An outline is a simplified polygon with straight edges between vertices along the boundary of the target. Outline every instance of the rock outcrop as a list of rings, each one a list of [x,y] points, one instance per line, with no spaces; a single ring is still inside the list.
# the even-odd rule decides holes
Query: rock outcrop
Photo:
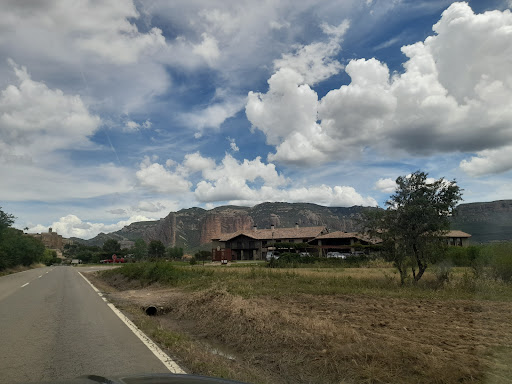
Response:
[[[134,240],[141,238],[148,242],[155,239],[162,241],[165,245],[182,247],[188,251],[193,251],[202,247],[207,249],[211,239],[220,237],[222,234],[251,229],[255,225],[259,228],[268,228],[272,225],[279,227],[293,227],[296,223],[302,226],[315,226],[324,225],[331,231],[356,231],[360,226],[361,213],[365,208],[359,206],[349,207],[326,207],[314,204],[304,203],[263,203],[252,207],[223,206],[208,210],[197,208],[191,208],[169,213],[166,217],[157,221],[133,223],[116,232],[98,235],[96,238],[86,241],[90,244],[101,245],[108,238],[114,238],[118,240]],[[472,234],[472,243],[505,240],[512,240],[512,199],[494,202],[462,204],[458,206],[452,219],[452,229],[458,229]]]

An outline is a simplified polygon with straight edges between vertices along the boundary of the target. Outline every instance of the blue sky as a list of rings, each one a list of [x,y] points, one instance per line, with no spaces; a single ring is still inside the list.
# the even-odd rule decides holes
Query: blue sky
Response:
[[[512,108],[512,26],[511,1],[408,1],[404,0],[272,1],[113,1],[96,3],[92,0],[29,2],[9,1],[4,5],[0,23],[0,207],[17,216],[16,227],[45,232],[50,225],[64,236],[92,237],[101,232],[112,232],[131,222],[163,218],[171,211],[197,206],[209,209],[223,204],[252,205],[265,201],[310,202],[329,206],[382,205],[393,190],[396,177],[421,169],[435,178],[455,179],[464,190],[464,202],[512,199]]]

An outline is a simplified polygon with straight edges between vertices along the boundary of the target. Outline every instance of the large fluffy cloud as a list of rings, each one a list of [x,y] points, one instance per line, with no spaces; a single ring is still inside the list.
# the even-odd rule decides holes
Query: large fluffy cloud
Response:
[[[370,197],[363,198],[353,187],[345,186],[338,186],[332,187],[324,185],[318,186],[302,187],[290,186],[290,180],[277,172],[274,164],[270,163],[264,164],[259,157],[251,161],[246,159],[240,162],[227,153],[220,164],[208,162],[206,167],[202,169],[202,175],[204,179],[197,183],[194,193],[197,200],[204,203],[221,202],[227,201],[233,204],[252,205],[266,201],[311,202],[333,206],[376,205],[376,201]],[[196,163],[201,155],[195,153]]]
[[[156,193],[170,194],[186,192],[190,189],[191,183],[182,175],[169,169],[158,163],[152,163],[147,156],[140,165],[140,169],[136,172],[136,176],[140,185]]]
[[[14,62],[10,61],[17,80],[17,84],[11,84],[1,91],[0,96],[0,160],[7,161],[31,161],[40,155],[61,149],[84,147],[89,144],[88,138],[97,130],[101,122],[99,117],[90,113],[78,95],[67,95],[59,89],[50,89],[43,82],[34,81],[28,73],[26,68],[17,66]]]
[[[250,93],[246,107],[247,117],[255,127],[265,133],[268,143],[275,146],[277,152],[269,154],[269,159],[286,163],[314,164],[344,158],[351,158],[370,148],[392,155],[405,152],[413,155],[443,152],[468,152],[497,150],[504,145],[512,143],[512,76],[509,70],[512,60],[512,15],[510,11],[491,11],[476,15],[466,3],[453,3],[442,15],[441,19],[433,27],[435,34],[420,42],[401,48],[407,59],[403,73],[390,74],[386,64],[374,59],[351,60],[345,69],[351,78],[351,83],[331,91],[320,100],[304,75],[295,66],[282,64],[269,81],[268,93]],[[511,164],[498,167],[486,167],[491,171],[511,169]],[[481,157],[499,159],[500,155],[481,152]],[[464,168],[469,169],[466,161]]]

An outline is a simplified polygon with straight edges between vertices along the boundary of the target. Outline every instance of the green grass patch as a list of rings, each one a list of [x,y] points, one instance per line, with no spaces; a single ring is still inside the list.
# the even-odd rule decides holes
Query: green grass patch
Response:
[[[398,275],[393,268],[364,268],[328,269],[324,268],[274,269],[255,266],[245,268],[186,266],[177,266],[170,263],[159,262],[157,263],[147,263],[127,264],[119,268],[101,272],[103,279],[120,275],[131,281],[135,280],[144,286],[156,283],[167,286],[178,287],[195,291],[200,290],[222,288],[233,294],[245,297],[274,296],[301,294],[317,295],[358,294],[386,297],[444,299],[477,299],[497,301],[512,301],[512,285],[500,280],[485,278],[475,278],[470,268],[458,268],[452,272],[450,280],[441,284],[431,271],[418,283],[408,282],[401,287]]]

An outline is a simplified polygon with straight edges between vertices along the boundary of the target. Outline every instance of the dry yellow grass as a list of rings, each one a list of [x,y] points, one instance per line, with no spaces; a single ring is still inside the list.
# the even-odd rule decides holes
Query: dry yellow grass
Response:
[[[239,268],[219,270],[213,277],[225,277],[211,280],[207,288],[194,290],[151,286],[144,289],[118,290],[110,288],[112,299],[132,311],[151,303],[166,308],[165,314],[151,319],[144,318],[139,309],[132,313],[155,338],[170,347],[193,373],[218,375],[234,379],[265,383],[457,383],[465,382],[508,383],[512,375],[512,318],[512,303],[474,299],[455,300],[453,291],[448,298],[410,295],[407,288],[385,294],[377,290],[376,294],[348,293],[318,294],[295,291],[299,284],[315,284],[349,276],[358,283],[376,278],[395,279],[391,270],[367,269],[322,270],[308,269],[266,271]],[[271,294],[261,295],[238,295],[244,280],[251,289],[260,289]],[[127,282],[118,276],[116,285],[122,289]],[[274,294],[276,287],[282,287],[286,294]],[[400,289],[393,281],[388,290]],[[234,360],[225,357],[234,356]]]

